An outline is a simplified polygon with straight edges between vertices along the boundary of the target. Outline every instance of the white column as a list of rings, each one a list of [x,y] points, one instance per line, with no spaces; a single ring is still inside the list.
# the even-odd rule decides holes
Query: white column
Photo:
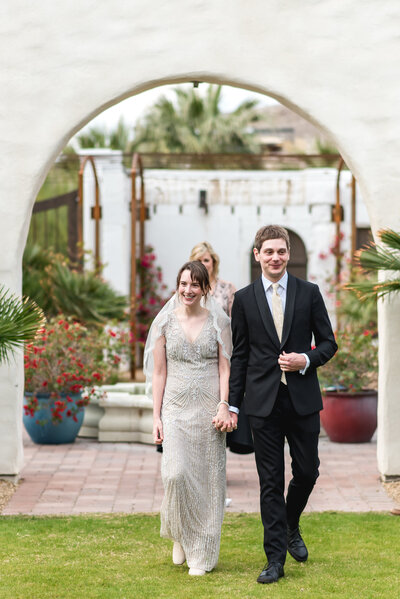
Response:
[[[379,470],[384,478],[400,475],[400,379],[399,356],[398,352],[400,335],[400,297],[391,296],[378,303],[379,331],[379,379],[378,412],[377,455]]]
[[[4,365],[0,366],[0,411],[1,415],[0,424],[0,475],[14,475],[18,474],[23,464],[22,428],[23,380],[23,375],[22,352],[20,352],[16,360],[11,362],[10,366]]]

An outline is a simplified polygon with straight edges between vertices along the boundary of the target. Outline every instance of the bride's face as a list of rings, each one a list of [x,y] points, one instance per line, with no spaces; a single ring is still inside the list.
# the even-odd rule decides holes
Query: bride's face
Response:
[[[191,306],[195,305],[199,303],[203,294],[199,283],[191,278],[191,274],[189,270],[186,270],[182,272],[179,284],[178,292],[181,303],[186,306]]]

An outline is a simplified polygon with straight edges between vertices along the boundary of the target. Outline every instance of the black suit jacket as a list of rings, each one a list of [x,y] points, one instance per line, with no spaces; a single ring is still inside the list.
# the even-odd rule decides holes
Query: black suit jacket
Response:
[[[304,353],[310,358],[310,364],[305,375],[295,372],[287,372],[286,376],[289,393],[295,410],[300,416],[310,414],[322,409],[322,402],[316,369],[330,359],[336,351],[337,347],[328,314],[322,297],[317,285],[302,280],[289,274],[288,279],[283,329],[281,343],[278,337],[266,297],[261,277],[248,286],[236,292],[232,310],[232,324],[233,348],[229,389],[229,404],[240,409],[244,397],[244,407],[247,414],[264,417],[271,413],[277,394],[281,377],[281,371],[278,364],[278,358],[281,351]],[[315,349],[311,349],[312,335],[314,335]]]

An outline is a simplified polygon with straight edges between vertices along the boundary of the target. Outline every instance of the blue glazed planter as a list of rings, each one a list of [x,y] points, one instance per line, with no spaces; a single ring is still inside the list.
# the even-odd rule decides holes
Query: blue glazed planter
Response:
[[[76,413],[77,421],[74,420],[72,416],[68,416],[63,412],[62,422],[53,423],[50,407],[48,406],[49,394],[36,394],[40,408],[33,416],[24,414],[23,421],[25,427],[32,441],[38,444],[58,444],[73,443],[83,422],[84,414],[84,408],[78,408],[78,412]],[[81,394],[73,394],[69,393],[68,396],[73,400],[68,405],[72,410],[76,409],[76,402],[80,400],[82,396]],[[66,394],[61,393],[61,399],[66,401]],[[25,393],[27,396],[32,394]]]

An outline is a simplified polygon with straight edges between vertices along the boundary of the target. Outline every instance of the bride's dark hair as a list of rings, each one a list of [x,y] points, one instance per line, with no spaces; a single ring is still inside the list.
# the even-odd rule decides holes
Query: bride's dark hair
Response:
[[[182,273],[187,270],[190,272],[191,277],[192,281],[196,281],[199,284],[202,291],[206,297],[211,288],[208,272],[205,266],[199,261],[189,261],[184,264],[179,271],[177,276],[176,289],[178,290]]]

